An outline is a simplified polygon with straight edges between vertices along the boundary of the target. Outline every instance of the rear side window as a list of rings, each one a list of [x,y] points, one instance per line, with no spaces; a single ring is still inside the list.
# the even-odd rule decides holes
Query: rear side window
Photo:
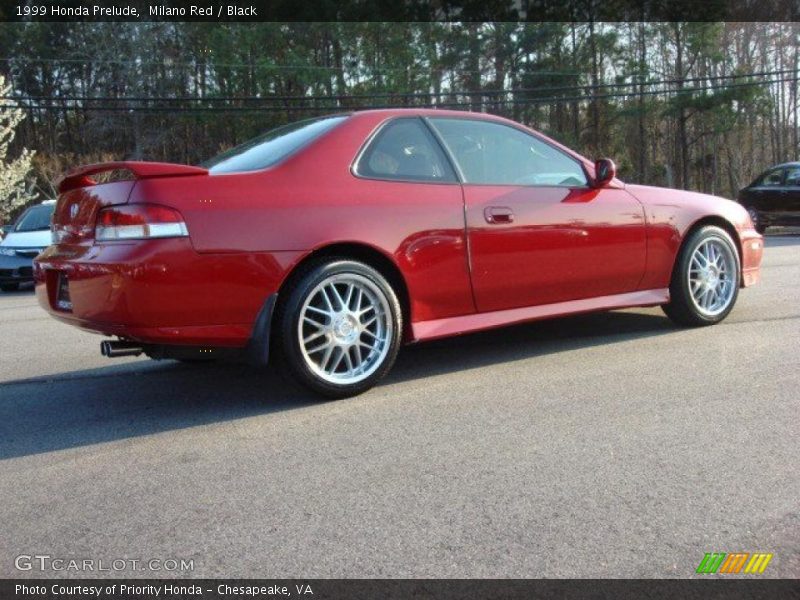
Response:
[[[392,121],[382,128],[362,154],[356,166],[356,174],[363,177],[371,178],[426,182],[457,182],[456,176],[439,145],[422,121],[418,118],[401,118]]]
[[[757,186],[764,187],[780,187],[783,183],[783,169],[777,169],[767,173],[758,181]]]
[[[436,117],[429,119],[460,167],[466,183],[484,184],[582,187],[587,185],[587,179],[582,167],[576,160],[537,138],[513,127],[497,123],[467,119],[443,118]]]
[[[13,232],[27,232],[47,230],[50,229],[51,218],[54,211],[54,204],[48,204],[48,205],[32,207],[23,214],[18,221]]]
[[[205,168],[212,174],[219,174],[260,170],[274,165],[291,154],[320,137],[349,117],[345,116],[335,116],[301,121],[280,127],[231,149],[201,164]]]
[[[788,168],[786,172],[785,183],[786,186],[795,187],[800,187],[800,166],[796,167],[792,167]]]

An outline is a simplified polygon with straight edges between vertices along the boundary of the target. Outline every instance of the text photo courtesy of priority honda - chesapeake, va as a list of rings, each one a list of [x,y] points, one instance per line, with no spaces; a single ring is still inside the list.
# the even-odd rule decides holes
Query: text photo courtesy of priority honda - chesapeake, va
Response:
[[[398,4],[209,1],[201,4],[99,1],[4,3],[0,18],[0,598],[528,598],[532,597],[789,598],[800,592],[800,527],[797,516],[800,304],[800,18],[789,2],[745,13],[733,2],[699,8],[677,1],[660,5],[563,2],[406,2]]]

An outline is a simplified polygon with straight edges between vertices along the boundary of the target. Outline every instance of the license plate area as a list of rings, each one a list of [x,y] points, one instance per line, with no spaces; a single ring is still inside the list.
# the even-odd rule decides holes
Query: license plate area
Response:
[[[59,273],[58,278],[56,291],[55,308],[60,311],[71,312],[73,307],[70,296],[68,278],[65,273]]]

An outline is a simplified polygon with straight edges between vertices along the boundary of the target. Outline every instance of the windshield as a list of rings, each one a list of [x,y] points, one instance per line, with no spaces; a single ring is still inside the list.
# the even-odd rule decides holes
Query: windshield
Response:
[[[272,130],[239,146],[233,148],[199,165],[209,170],[210,174],[217,174],[260,170],[275,164],[292,153],[326,133],[348,117],[341,116],[325,117],[292,123]]]
[[[34,206],[28,210],[19,218],[13,232],[26,232],[46,230],[50,229],[50,222],[55,206],[54,204]]]

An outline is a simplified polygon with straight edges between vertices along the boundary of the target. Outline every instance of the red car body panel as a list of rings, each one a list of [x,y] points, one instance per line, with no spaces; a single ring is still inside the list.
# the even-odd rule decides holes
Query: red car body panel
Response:
[[[467,315],[433,321],[413,323],[414,339],[432,339],[445,337],[507,325],[560,316],[613,309],[641,306],[651,306],[663,304],[669,301],[669,293],[667,289],[647,290],[592,298],[588,298],[550,304]]]
[[[755,231],[745,210],[735,202],[708,195],[693,192],[637,185],[627,185],[626,190],[643,203],[646,214],[648,237],[647,266],[645,274],[640,285],[641,289],[664,287],[669,285],[672,268],[682,241],[689,230],[699,221],[712,219],[729,224],[736,231],[733,237],[739,248],[743,274],[742,282],[745,287],[758,283],[763,250],[763,237]]]
[[[276,290],[290,266],[302,255],[298,252],[257,253],[244,260],[242,254],[215,254],[200,256],[192,248],[187,237],[139,242],[120,242],[105,244],[62,244],[51,246],[38,259],[44,278],[37,286],[40,301],[59,319],[86,329],[151,343],[172,343],[217,346],[241,346],[249,337],[258,311],[265,299],[263,290]],[[68,276],[72,312],[56,310],[57,276],[62,273]]]
[[[636,290],[645,268],[646,244],[644,213],[641,203],[621,189],[572,189],[560,187],[535,187],[465,185],[466,211],[472,261],[472,277],[477,307],[481,313],[519,307],[549,304],[589,297],[607,296]],[[511,223],[488,224],[485,213],[493,207],[507,207],[514,215]]]
[[[544,317],[627,306],[662,304],[668,300],[667,288],[680,243],[693,224],[712,217],[730,225],[740,249],[745,286],[757,282],[763,244],[739,204],[705,195],[625,184],[615,179],[601,189],[402,182],[359,178],[351,169],[365,142],[389,118],[415,116],[453,116],[494,120],[525,130],[522,126],[495,116],[432,110],[388,110],[358,112],[275,167],[248,173],[210,175],[205,169],[160,163],[110,163],[82,168],[66,176],[53,220],[59,240],[38,257],[35,264],[36,290],[41,305],[58,319],[94,331],[144,343],[244,347],[252,335],[257,315],[268,297],[276,293],[299,263],[318,251],[358,246],[394,265],[407,290],[409,323],[407,342]],[[152,203],[173,207],[183,216],[189,237],[99,243],[93,235],[98,212],[103,206]],[[135,180],[94,185],[87,176],[110,169],[127,169]],[[72,311],[57,308],[57,286],[61,274],[68,277]],[[488,224],[485,210],[501,206],[513,211],[513,222]],[[589,179],[594,177],[593,163],[542,135],[531,132],[582,162]]]

